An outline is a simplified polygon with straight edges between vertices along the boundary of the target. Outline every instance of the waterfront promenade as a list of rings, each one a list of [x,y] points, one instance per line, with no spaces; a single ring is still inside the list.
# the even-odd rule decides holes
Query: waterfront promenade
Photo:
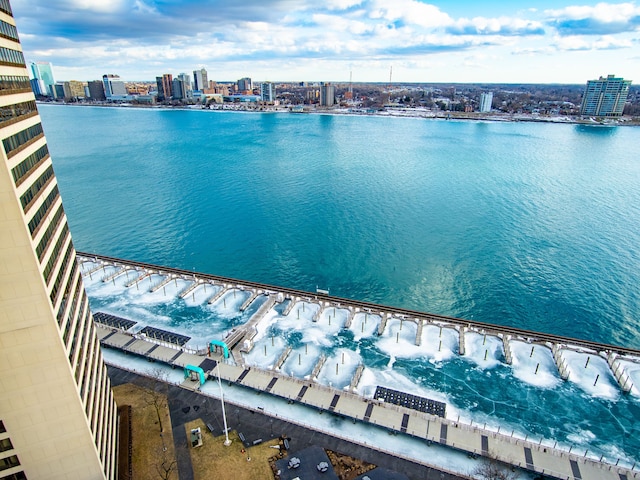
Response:
[[[586,452],[568,452],[542,442],[514,437],[513,432],[490,431],[481,426],[439,417],[398,405],[394,405],[352,393],[353,388],[345,390],[332,388],[314,381],[284,375],[277,370],[245,366],[241,350],[249,351],[257,326],[270,305],[290,299],[289,306],[301,299],[320,304],[319,310],[334,306],[349,310],[345,324],[358,312],[368,311],[380,315],[379,334],[385,331],[386,319],[395,318],[416,323],[418,332],[422,325],[434,324],[459,331],[460,354],[464,354],[464,339],[467,332],[473,331],[502,338],[507,362],[510,342],[516,339],[551,350],[561,376],[563,371],[563,351],[587,351],[606,359],[621,388],[633,389],[633,382],[619,361],[632,362],[640,358],[640,352],[629,349],[520,330],[444,317],[332,297],[325,294],[315,294],[167,268],[81,253],[80,261],[92,262],[91,275],[109,266],[114,273],[104,277],[104,281],[111,281],[117,273],[133,269],[137,271],[137,279],[148,278],[151,274],[163,276],[163,280],[149,288],[162,288],[162,282],[178,277],[191,280],[192,286],[204,283],[215,284],[222,289],[239,288],[253,292],[247,299],[254,299],[265,294],[269,299],[257,310],[246,324],[236,328],[225,341],[230,349],[229,358],[224,359],[223,351],[210,352],[209,348],[198,351],[129,331],[129,327],[103,326],[97,330],[103,345],[180,368],[191,366],[199,367],[208,375],[219,374],[224,381],[260,391],[323,411],[423,439],[426,444],[437,443],[481,456],[490,457],[533,471],[560,478],[601,479],[623,479],[640,478],[640,472],[635,467],[625,468],[589,457]],[[195,389],[200,385],[188,377],[183,386]],[[355,374],[350,387],[356,386],[358,379]],[[188,287],[182,294],[189,295]],[[248,300],[242,306],[249,307]]]

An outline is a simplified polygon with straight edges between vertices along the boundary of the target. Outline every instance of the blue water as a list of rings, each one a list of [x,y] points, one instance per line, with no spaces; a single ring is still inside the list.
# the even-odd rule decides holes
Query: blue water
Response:
[[[524,123],[495,123],[317,115],[263,114],[41,106],[40,110],[76,248],[80,250],[306,290],[329,288],[334,295],[465,318],[640,348],[640,161],[640,130],[634,129]],[[341,332],[329,348],[361,348],[364,364],[373,369],[385,366],[426,388],[443,392],[456,407],[481,419],[496,418],[532,434],[595,448],[608,456],[635,457],[640,449],[640,405],[632,396],[592,396],[576,383],[559,381],[543,388],[516,379],[504,363],[491,369],[475,368],[463,357],[435,363],[424,358],[395,358],[367,337],[355,342],[348,332]],[[206,328],[212,312],[174,302],[168,305],[140,306],[136,309],[196,328]],[[91,299],[99,307],[122,307],[122,297],[115,295]]]

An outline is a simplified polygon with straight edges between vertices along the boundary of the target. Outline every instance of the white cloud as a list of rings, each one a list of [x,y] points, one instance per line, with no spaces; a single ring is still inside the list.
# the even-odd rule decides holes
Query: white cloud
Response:
[[[126,4],[125,0],[67,0],[67,4],[72,8],[83,10],[92,11],[98,13],[115,13],[121,11]],[[142,2],[137,1],[134,3],[138,4]]]
[[[640,15],[640,8],[633,3],[623,3],[617,4],[599,3],[594,6],[570,6],[562,9],[550,10],[546,10],[545,13],[548,17],[563,19],[571,19],[575,20],[582,19],[594,19],[604,23],[625,22],[632,17]]]
[[[407,24],[416,25],[427,28],[436,28],[450,25],[453,21],[449,15],[443,12],[437,7],[433,5],[427,4],[414,0],[395,0],[391,2],[384,0],[372,0],[369,14],[372,19],[383,19],[392,22],[401,21]]]

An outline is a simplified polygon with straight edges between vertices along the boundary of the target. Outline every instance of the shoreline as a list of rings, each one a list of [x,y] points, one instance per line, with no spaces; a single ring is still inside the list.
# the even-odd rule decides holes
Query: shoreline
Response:
[[[45,105],[78,107],[125,108],[148,110],[174,110],[224,112],[288,114],[307,115],[336,115],[399,118],[412,118],[428,120],[485,122],[507,123],[518,122],[571,125],[580,125],[598,127],[612,127],[623,126],[636,127],[640,126],[640,118],[630,117],[621,117],[615,119],[601,120],[576,118],[565,116],[546,116],[527,114],[493,113],[486,114],[475,112],[435,112],[427,109],[411,108],[384,108],[383,110],[367,111],[357,108],[327,108],[319,109],[315,108],[301,111],[294,111],[289,107],[246,108],[248,107],[238,108],[235,104],[223,105],[217,108],[211,108],[194,105],[190,106],[144,105],[124,103],[119,104],[107,103],[64,103],[35,101],[39,105]]]

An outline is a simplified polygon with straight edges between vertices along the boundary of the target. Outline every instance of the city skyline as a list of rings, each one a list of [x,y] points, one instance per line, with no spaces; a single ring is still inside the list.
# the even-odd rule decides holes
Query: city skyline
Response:
[[[213,80],[231,80],[247,76],[264,81],[349,81],[350,73],[354,82],[389,82],[391,66],[393,70],[392,82],[529,83],[579,83],[611,73],[630,79],[638,79],[640,71],[640,6],[635,2],[560,1],[511,2],[506,6],[497,1],[483,2],[460,1],[451,6],[443,1],[398,0],[392,3],[378,0],[331,0],[320,6],[289,0],[224,4],[206,0],[177,0],[169,3],[152,0],[69,0],[53,5],[43,0],[15,0],[13,4],[27,61],[53,62],[57,80],[100,79],[105,72],[117,73],[125,80],[152,80],[160,73],[177,74],[205,67]]]

